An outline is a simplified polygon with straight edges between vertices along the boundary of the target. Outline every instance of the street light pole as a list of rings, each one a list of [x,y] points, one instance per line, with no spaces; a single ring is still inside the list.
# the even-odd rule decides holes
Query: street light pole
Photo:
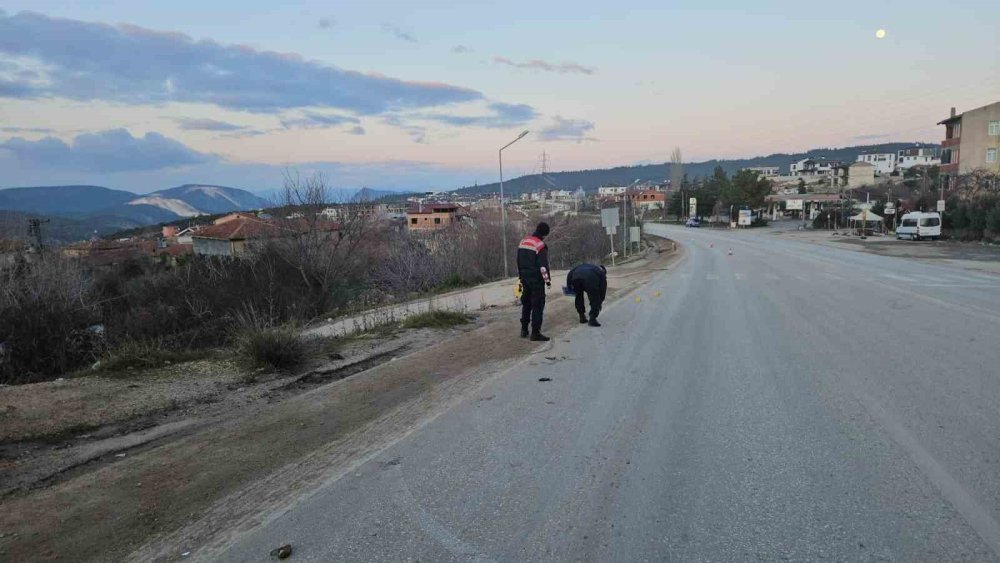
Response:
[[[529,131],[525,129],[519,136],[509,143],[499,149],[498,153],[500,180],[500,201],[502,220],[502,246],[504,269],[504,278],[509,277],[508,259],[507,252],[507,241],[506,237],[507,227],[504,192],[503,187],[502,151],[527,135]]]

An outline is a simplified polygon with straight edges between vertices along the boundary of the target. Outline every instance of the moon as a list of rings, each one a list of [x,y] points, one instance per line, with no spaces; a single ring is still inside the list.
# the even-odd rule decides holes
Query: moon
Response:
[[[885,30],[880,28],[876,31],[875,35],[877,39],[882,39],[886,36],[886,32]]]

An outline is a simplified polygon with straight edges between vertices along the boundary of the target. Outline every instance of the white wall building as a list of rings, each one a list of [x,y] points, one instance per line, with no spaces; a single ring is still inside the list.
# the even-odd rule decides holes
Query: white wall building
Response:
[[[614,196],[624,194],[626,193],[628,188],[625,186],[603,186],[598,188],[598,196]]]
[[[780,175],[779,167],[775,166],[759,166],[755,167],[748,167],[743,169],[755,172],[760,176],[765,177],[775,177]]]
[[[865,162],[871,164],[874,168],[874,172],[875,176],[888,175],[896,171],[897,163],[897,155],[893,153],[867,153],[858,155],[856,159],[857,162]]]
[[[933,147],[927,148],[917,148],[903,149],[898,151],[897,166],[899,170],[904,170],[914,166],[922,165],[923,166],[931,166],[940,165],[941,161],[938,149]]]
[[[844,164],[838,160],[828,160],[822,157],[815,158],[806,158],[790,165],[790,176],[824,176],[833,174],[835,170]]]

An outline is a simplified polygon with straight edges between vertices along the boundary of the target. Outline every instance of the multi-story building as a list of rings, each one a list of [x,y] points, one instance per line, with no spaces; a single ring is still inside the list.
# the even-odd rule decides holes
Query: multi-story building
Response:
[[[602,197],[612,197],[627,193],[628,187],[624,186],[601,186],[598,190],[598,195]]]
[[[941,164],[939,149],[935,147],[914,147],[916,148],[902,149],[897,152],[897,170],[905,170],[914,166],[932,166]]]
[[[978,170],[985,170],[1000,173],[1000,101],[959,114],[952,107],[950,117],[938,123],[945,126],[945,138],[942,142],[941,159],[941,175],[950,184],[958,175],[965,174]]]
[[[422,231],[435,230],[447,228],[459,220],[459,214],[461,207],[455,204],[446,204],[437,203],[433,204],[422,204],[417,207],[407,210],[406,215],[406,223],[409,230],[416,231]]]
[[[629,194],[629,198],[634,206],[644,209],[663,209],[666,201],[666,195],[663,191],[649,190],[636,191]]]
[[[780,175],[780,170],[778,166],[757,166],[755,167],[749,167],[742,169],[745,170],[752,171],[757,173],[761,177],[775,177]]]
[[[823,157],[803,159],[790,165],[790,176],[823,176],[832,175],[836,169],[843,165],[842,161],[838,160],[830,160]]]
[[[888,175],[894,173],[897,167],[897,154],[891,153],[865,153],[857,156],[856,161],[871,164],[874,168],[874,176]]]

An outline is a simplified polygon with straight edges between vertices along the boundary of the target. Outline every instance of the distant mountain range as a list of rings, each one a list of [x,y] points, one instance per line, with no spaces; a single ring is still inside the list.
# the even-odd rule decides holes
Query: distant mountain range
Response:
[[[539,173],[504,181],[505,194],[516,195],[542,189],[574,189],[581,187],[586,191],[596,191],[601,185],[628,185],[636,180],[661,182],[670,177],[670,163],[587,170],[547,173],[545,181]],[[816,149],[800,153],[781,153],[745,159],[716,160],[688,163],[684,163],[684,171],[690,179],[709,176],[716,166],[720,166],[730,175],[743,168],[755,166],[778,166],[783,174],[787,174],[790,164],[809,157],[822,157],[847,163],[854,162],[859,154],[870,152],[893,152],[910,147],[933,147],[939,145],[917,142],[895,142],[872,145]],[[456,193],[469,195],[499,192],[499,183],[492,183],[456,189]]]
[[[185,219],[190,217],[262,208],[268,205],[265,200],[245,190],[222,186],[189,184],[141,195],[126,191],[110,189],[98,186],[49,186],[0,189],[0,211],[5,211],[8,223],[16,216],[36,216],[59,220],[58,224],[66,227],[66,233],[104,234],[124,229]]]

